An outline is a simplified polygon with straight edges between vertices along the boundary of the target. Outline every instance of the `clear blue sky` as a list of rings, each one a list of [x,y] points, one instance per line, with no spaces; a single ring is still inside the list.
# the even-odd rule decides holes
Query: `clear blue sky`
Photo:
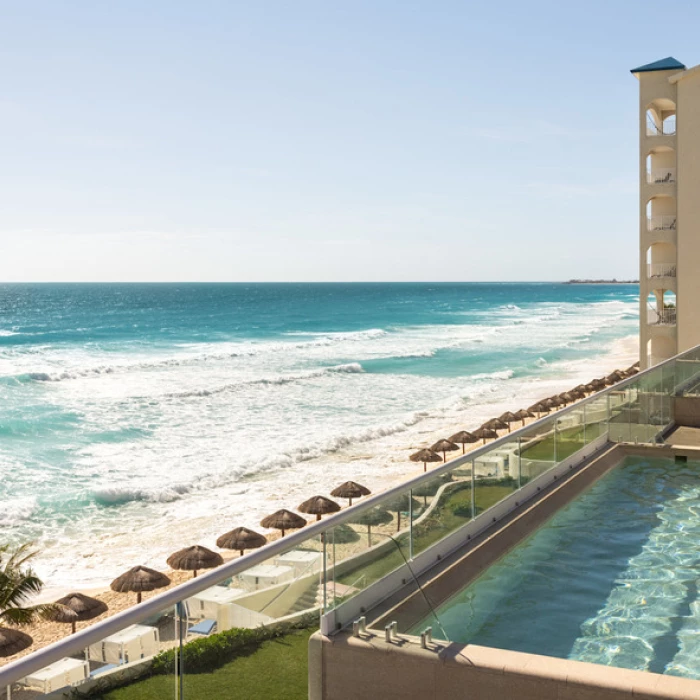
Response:
[[[159,0],[106,2],[6,1],[0,2],[0,281],[167,280],[543,280],[585,276],[637,276],[638,203],[637,84],[629,69],[671,55],[690,66],[700,62],[700,2],[491,2],[320,0],[237,2]]]

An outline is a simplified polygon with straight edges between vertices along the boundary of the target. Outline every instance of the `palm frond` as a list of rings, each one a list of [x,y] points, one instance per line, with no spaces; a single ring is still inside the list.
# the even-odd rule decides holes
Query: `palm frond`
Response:
[[[25,608],[18,607],[14,608],[9,608],[1,612],[0,613],[0,621],[18,626],[28,625],[35,621],[38,616],[36,612],[31,608]]]

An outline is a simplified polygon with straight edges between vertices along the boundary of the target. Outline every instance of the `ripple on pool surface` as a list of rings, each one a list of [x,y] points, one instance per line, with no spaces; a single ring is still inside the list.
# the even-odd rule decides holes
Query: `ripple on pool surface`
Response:
[[[700,463],[676,464],[672,461],[635,458],[629,458],[592,487],[437,611],[449,640],[700,679],[700,516]],[[427,623],[420,623],[413,631],[421,630]]]

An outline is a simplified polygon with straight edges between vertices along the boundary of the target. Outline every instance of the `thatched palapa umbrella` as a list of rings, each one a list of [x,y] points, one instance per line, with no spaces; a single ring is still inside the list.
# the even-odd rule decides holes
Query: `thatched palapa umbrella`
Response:
[[[596,391],[598,391],[604,389],[607,385],[607,383],[604,378],[596,378],[598,379],[593,379],[590,383],[590,385],[594,387]]]
[[[498,433],[494,429],[482,427],[472,433],[479,439],[483,439],[483,444],[485,444],[487,439],[492,438],[494,439],[498,437]]]
[[[498,418],[494,418],[482,424],[482,427],[496,431],[500,429],[508,429],[509,425]]]
[[[356,524],[367,526],[368,546],[372,546],[371,535],[371,528],[381,525],[391,523],[393,520],[393,516],[387,511],[379,507],[375,507],[359,515],[353,522]]]
[[[396,512],[397,516],[397,532],[399,532],[401,528],[401,516],[402,512],[408,512],[412,510],[414,511],[421,505],[413,498],[409,498],[409,494],[402,494],[394,498],[388,503],[386,505],[387,510]]]
[[[27,634],[16,629],[0,627],[0,657],[8,657],[23,651],[32,645],[33,641],[32,637]]]
[[[197,576],[197,570],[214,568],[224,563],[221,555],[205,547],[198,545],[194,545],[175,552],[167,560],[168,566],[175,570],[193,571],[193,578]]]
[[[424,507],[427,507],[427,496],[434,497],[438,491],[444,484],[452,481],[452,475],[448,473],[436,477],[427,482],[415,487],[411,490],[412,496],[423,497]]]
[[[56,601],[57,610],[51,614],[51,620],[62,623],[71,623],[71,633],[76,633],[76,623],[91,620],[108,611],[108,606],[102,601],[85,595],[81,593],[71,593]]]
[[[543,401],[536,403],[531,406],[526,410],[529,412],[536,413],[538,418],[541,413],[550,413],[550,407],[546,405],[547,404]]]
[[[546,405],[549,405],[550,407],[557,408],[564,405],[564,400],[559,397],[555,395],[545,400]]]
[[[277,529],[281,531],[281,536],[284,537],[286,530],[303,528],[308,522],[297,514],[285,509],[281,509],[263,519],[260,523],[261,527]]]
[[[237,550],[242,557],[245,550],[258,548],[266,544],[267,540],[263,535],[244,527],[239,527],[226,533],[218,538],[216,542],[217,547],[224,549]]]
[[[321,516],[327,514],[337,512],[341,509],[340,505],[334,501],[323,496],[315,496],[298,505],[298,509],[301,513],[316,515],[316,519],[317,521],[321,520]]]
[[[411,455],[409,459],[414,462],[422,462],[424,465],[424,472],[427,471],[427,462],[442,462],[443,458],[433,450],[425,448]]]
[[[525,423],[525,419],[530,417],[534,417],[533,413],[529,410],[525,409],[521,409],[514,414],[521,422],[524,427]]]
[[[506,424],[508,428],[508,432],[512,431],[511,430],[511,423],[519,421],[520,419],[514,412],[507,411],[498,418],[499,421]]]
[[[348,499],[350,507],[352,504],[352,499],[372,494],[370,490],[364,486],[353,481],[346,481],[331,492],[332,497]]]
[[[443,456],[443,461],[447,463],[446,454],[447,451],[454,451],[459,449],[458,445],[451,441],[447,439],[441,439],[431,446],[431,450],[435,452],[442,452]]]
[[[456,444],[462,444],[462,449],[464,455],[465,452],[465,445],[473,443],[478,442],[478,438],[477,438],[471,433],[467,431],[462,430],[448,438],[449,441]]]
[[[137,603],[140,603],[142,599],[142,592],[151,591],[168,586],[171,582],[170,578],[164,574],[155,570],[142,566],[137,566],[132,568],[117,578],[110,584],[110,588],[116,592],[137,592]]]
[[[559,397],[564,403],[564,405],[575,402],[577,400],[575,396],[570,392],[563,392],[563,393],[559,395]]]

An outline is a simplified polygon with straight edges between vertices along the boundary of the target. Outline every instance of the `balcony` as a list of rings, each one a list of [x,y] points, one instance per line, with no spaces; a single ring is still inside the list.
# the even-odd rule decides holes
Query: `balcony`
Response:
[[[668,116],[662,121],[659,118],[647,113],[646,132],[646,136],[651,137],[655,136],[676,135],[676,119],[675,114]]]
[[[647,265],[647,275],[649,279],[661,277],[676,277],[676,263],[652,263]]]
[[[649,305],[647,317],[647,325],[662,326],[676,326],[676,308],[666,308],[658,310],[650,306]]]
[[[647,231],[676,231],[676,214],[668,214],[666,215],[657,215],[648,217],[647,222]]]
[[[676,168],[661,168],[659,169],[653,169],[647,172],[647,184],[671,184],[676,182]]]

